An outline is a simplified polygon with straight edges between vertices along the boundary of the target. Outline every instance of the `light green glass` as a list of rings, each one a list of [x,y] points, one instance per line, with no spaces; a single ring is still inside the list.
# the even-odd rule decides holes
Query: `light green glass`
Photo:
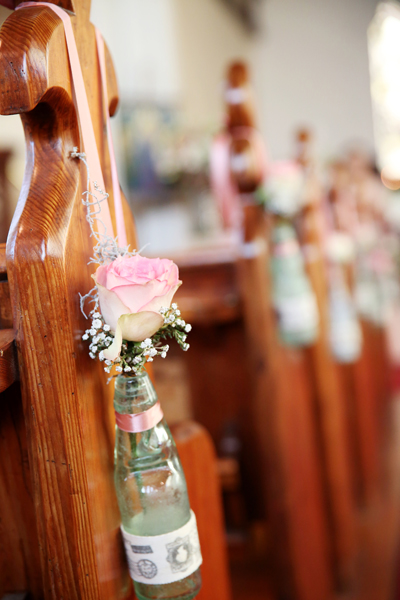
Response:
[[[304,260],[298,243],[295,230],[289,222],[283,221],[274,227],[272,234],[273,252],[271,264],[274,306],[277,312],[280,337],[285,344],[296,346],[304,346],[312,344],[317,338],[319,331],[319,318],[315,295],[305,270]]]
[[[362,334],[352,297],[347,287],[343,273],[340,265],[332,265],[330,269],[329,311],[330,323],[330,339],[331,351],[337,362],[342,363],[353,363],[359,358],[362,347]]]
[[[120,430],[117,426],[115,453],[115,484],[122,523],[125,530],[129,533],[140,536],[157,536],[177,530],[188,522],[191,515],[185,478],[174,441],[164,419],[153,428],[141,433],[131,433]],[[134,377],[120,375],[116,378],[114,402],[115,410],[121,414],[134,414],[143,412],[153,406],[157,401],[157,395],[146,372]],[[153,585],[134,581],[136,595],[141,600],[190,600],[197,595],[201,587],[201,574],[199,568],[190,575],[181,580],[172,583]]]

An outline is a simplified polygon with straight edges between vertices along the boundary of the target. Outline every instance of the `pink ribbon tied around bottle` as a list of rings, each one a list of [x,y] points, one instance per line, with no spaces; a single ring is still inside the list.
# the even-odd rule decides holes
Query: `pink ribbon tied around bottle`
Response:
[[[292,256],[298,253],[300,249],[299,245],[296,239],[291,239],[281,242],[277,243],[274,247],[273,251],[273,255],[277,257],[285,257]]]
[[[163,412],[160,403],[156,402],[152,407],[147,410],[140,413],[132,414],[122,414],[115,411],[116,423],[119,429],[131,433],[140,433],[153,428],[163,419]]]

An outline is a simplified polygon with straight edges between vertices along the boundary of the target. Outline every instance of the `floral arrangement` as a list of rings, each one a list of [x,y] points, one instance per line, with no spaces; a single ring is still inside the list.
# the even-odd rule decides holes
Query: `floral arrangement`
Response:
[[[127,248],[119,248],[116,240],[108,236],[106,230],[99,232],[99,226],[94,227],[95,221],[100,224],[101,203],[109,196],[95,185],[96,190],[102,198],[88,191],[84,192],[83,202],[87,209],[87,220],[97,244],[94,249],[94,257],[89,262],[99,264],[93,277],[96,286],[81,298],[81,309],[85,317],[91,318],[91,326],[82,334],[82,339],[89,342],[89,356],[93,359],[97,358],[105,364],[104,370],[109,374],[114,366],[116,373],[140,373],[148,362],[152,362],[156,356],[166,357],[169,347],[166,342],[170,339],[174,339],[184,351],[188,350],[187,334],[191,329],[191,325],[185,322],[176,303],[171,303],[180,284],[178,266],[168,259],[142,257],[137,251],[129,252]],[[85,155],[74,150],[71,156],[79,158],[86,164]],[[85,302],[90,302],[93,306],[87,317],[85,310]],[[89,191],[89,172],[87,187]]]
[[[187,334],[192,327],[184,321],[176,303],[171,303],[174,295],[180,284],[177,267],[171,260],[158,258],[152,259],[146,258],[137,253],[132,256],[120,256],[108,264],[99,266],[93,278],[97,289],[97,299],[96,308],[91,311],[92,323],[82,336],[84,340],[90,340],[89,350],[91,358],[98,358],[105,363],[105,371],[109,373],[114,364],[117,372],[131,372],[135,374],[143,370],[146,362],[152,362],[155,356],[166,357],[169,347],[164,341],[174,338],[184,351],[190,347],[186,342]]]

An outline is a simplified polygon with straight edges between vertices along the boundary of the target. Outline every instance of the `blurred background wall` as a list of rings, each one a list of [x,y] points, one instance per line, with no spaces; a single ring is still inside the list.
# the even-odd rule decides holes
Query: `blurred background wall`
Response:
[[[367,40],[366,31],[377,4],[375,0],[268,0],[264,4],[262,15],[262,31],[254,43],[252,66],[259,103],[260,124],[274,158],[282,158],[291,152],[293,130],[301,123],[308,125],[316,132],[317,144],[321,158],[331,157],[345,144],[353,140],[365,142],[372,148],[373,140],[369,79]]]
[[[376,0],[270,0],[260,3],[258,31],[251,34],[221,0],[114,0],[92,0],[92,20],[102,31],[114,58],[123,103],[150,101],[180,107],[183,121],[189,127],[218,129],[222,119],[221,84],[222,76],[228,60],[240,56],[250,62],[258,104],[259,122],[273,158],[281,158],[291,153],[292,131],[300,124],[310,125],[317,133],[317,147],[322,158],[329,158],[350,141],[364,141],[372,148],[373,140],[366,30],[377,4]],[[24,144],[18,117],[0,117],[0,148],[12,146],[15,152],[10,168],[10,179],[17,187],[22,177]],[[10,11],[0,8],[0,21],[4,20]]]
[[[362,141],[372,147],[373,140],[366,31],[377,4],[376,0],[268,0],[259,4],[258,32],[250,33],[220,0],[127,0],[119,0],[111,4],[106,0],[92,0],[92,21],[100,27],[111,49],[117,69],[122,101],[155,101],[163,103],[178,103],[186,126],[218,128],[222,119],[221,85],[222,75],[229,60],[236,57],[246,59],[252,67],[261,129],[268,143],[273,158],[281,158],[290,154],[292,131],[302,122],[318,132],[318,148],[323,158],[330,157],[350,141]]]
[[[373,16],[378,0],[259,0],[255,32],[246,28],[234,12],[221,0],[92,0],[92,20],[102,31],[113,56],[119,84],[122,109],[113,120],[114,135],[121,182],[126,192],[130,186],[123,132],[126,125],[122,118],[138,105],[152,105],[172,112],[182,131],[197,130],[210,135],[220,128],[222,120],[222,79],[227,63],[238,56],[250,63],[257,102],[259,124],[273,160],[288,157],[293,153],[293,131],[303,124],[316,132],[316,154],[320,160],[329,160],[342,151],[347,144],[355,142],[373,150],[373,134],[368,65],[367,28]],[[0,117],[0,150],[5,149],[12,152],[7,164],[7,174],[14,190],[14,203],[21,184],[24,167],[24,141],[19,117]],[[9,15],[9,10],[0,7],[0,23]],[[149,232],[144,238],[159,236]],[[175,225],[179,220],[179,216],[172,219]],[[188,227],[182,222],[182,231]],[[171,206],[167,212],[172,215]]]

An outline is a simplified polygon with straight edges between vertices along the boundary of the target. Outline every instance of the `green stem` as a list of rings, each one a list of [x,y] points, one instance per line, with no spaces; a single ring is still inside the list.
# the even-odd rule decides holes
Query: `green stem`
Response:
[[[135,458],[137,454],[137,450],[136,435],[135,433],[132,433],[128,434],[130,438],[131,454],[131,459]],[[141,500],[144,496],[144,495],[142,491],[143,487],[143,481],[140,472],[135,472],[135,478],[138,486],[139,496]],[[141,501],[141,505],[144,511],[144,506],[142,502]]]

